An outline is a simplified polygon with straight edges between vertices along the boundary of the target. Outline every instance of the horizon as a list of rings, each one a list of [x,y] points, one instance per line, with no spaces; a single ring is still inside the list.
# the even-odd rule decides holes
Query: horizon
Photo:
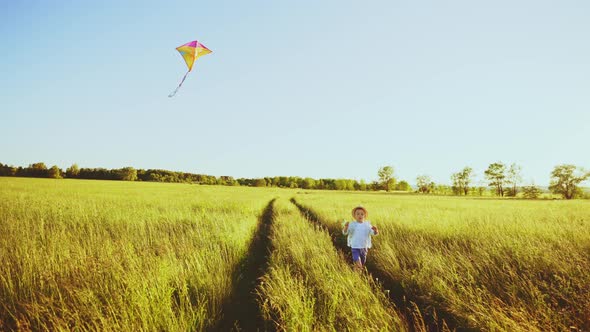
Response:
[[[182,173],[188,173],[198,175],[213,176],[217,178],[227,176],[236,180],[241,179],[249,179],[272,178],[278,177],[299,178],[311,178],[315,180],[320,180],[324,179],[333,180],[353,180],[359,182],[363,181],[367,184],[380,181],[377,176],[375,179],[351,178],[339,178],[331,177],[315,178],[307,176],[287,175],[276,175],[256,177],[237,177],[230,174],[220,174],[218,175],[202,173],[194,173],[178,170],[147,168],[137,168],[130,165],[118,168],[109,168],[97,166],[96,167],[88,166],[82,166],[75,163],[79,168],[94,169],[103,169],[112,170],[130,167],[136,170],[142,170],[146,171],[151,170],[158,170]],[[470,187],[486,187],[493,188],[493,186],[488,185],[489,180],[485,180],[485,176],[478,177],[478,174],[473,174]],[[516,186],[520,188],[533,185],[544,189],[548,188],[550,184],[527,183],[523,180]],[[394,177],[397,184],[401,181],[406,181],[412,188],[417,187],[415,179],[408,179],[396,177],[394,172]],[[34,163],[44,163],[47,169],[56,166],[64,172],[74,164],[64,167],[57,165],[48,165],[41,161],[40,161]],[[2,164],[6,166],[15,167],[27,168],[33,164],[25,165],[4,164],[1,160],[0,165]],[[585,190],[590,189],[590,186],[585,185],[588,180],[580,182],[582,183],[578,187]],[[452,182],[435,182],[436,185],[453,186]]]
[[[480,182],[488,165],[498,161],[522,166],[523,185],[548,186],[553,167],[566,163],[589,169],[590,159],[585,151],[590,124],[590,45],[585,41],[590,27],[590,3],[575,1],[555,3],[530,1],[481,4],[463,1],[448,3],[347,2],[251,3],[178,1],[163,3],[109,1],[87,5],[70,1],[2,3],[0,7],[0,33],[2,44],[0,116],[0,150],[4,164],[23,166],[39,162],[65,169],[75,163],[82,167],[156,169],[239,178],[254,178],[282,176],[376,180],[379,167],[393,165],[395,178],[413,183],[418,175],[429,175],[435,183],[449,184],[451,175],[469,165]],[[186,65],[175,48],[194,39],[202,43],[213,52],[198,59],[175,98],[167,98],[186,72]]]

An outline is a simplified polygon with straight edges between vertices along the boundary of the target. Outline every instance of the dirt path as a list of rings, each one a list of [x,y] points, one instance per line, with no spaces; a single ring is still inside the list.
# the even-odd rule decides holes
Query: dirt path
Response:
[[[461,319],[446,312],[441,308],[437,308],[408,293],[404,288],[400,280],[392,280],[369,260],[367,263],[367,270],[380,285],[385,289],[390,290],[389,295],[390,299],[404,315],[410,326],[410,328],[416,331],[447,331],[451,330],[462,331],[476,331],[478,330],[468,329],[462,327]],[[299,210],[302,215],[312,223],[326,230],[329,234],[335,247],[350,261],[352,260],[350,250],[347,246],[346,239],[342,234],[340,229],[327,227],[328,223],[324,221],[311,209],[299,203],[292,197],[291,201]],[[422,315],[416,315],[417,309]]]
[[[255,291],[258,281],[267,271],[269,262],[268,258],[272,248],[272,242],[269,238],[274,216],[273,206],[276,199],[272,199],[268,204],[259,218],[258,225],[253,239],[248,250],[248,256],[244,258],[240,266],[234,274],[233,278],[236,282],[232,292],[233,295],[224,303],[222,311],[223,317],[216,326],[210,329],[212,331],[274,331],[273,326],[264,320],[261,314]]]

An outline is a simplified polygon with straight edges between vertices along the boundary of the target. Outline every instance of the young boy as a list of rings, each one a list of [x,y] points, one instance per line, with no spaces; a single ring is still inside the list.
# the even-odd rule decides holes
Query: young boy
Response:
[[[346,222],[342,231],[344,235],[348,235],[347,240],[348,247],[351,247],[352,252],[353,262],[357,267],[361,268],[365,265],[368,249],[371,248],[371,236],[379,234],[376,226],[372,226],[368,220],[364,220],[368,217],[368,212],[363,206],[359,206],[352,209],[352,214],[355,221],[353,222]]]

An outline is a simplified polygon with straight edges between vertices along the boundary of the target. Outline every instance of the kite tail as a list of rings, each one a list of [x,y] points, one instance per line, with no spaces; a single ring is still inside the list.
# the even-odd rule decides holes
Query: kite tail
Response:
[[[173,97],[175,95],[182,85],[190,71],[190,69],[184,76],[177,88],[170,94],[169,93],[168,97]]]

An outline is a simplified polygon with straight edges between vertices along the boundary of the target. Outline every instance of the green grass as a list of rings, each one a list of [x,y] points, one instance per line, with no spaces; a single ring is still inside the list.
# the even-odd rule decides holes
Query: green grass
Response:
[[[271,232],[270,264],[255,293],[267,324],[285,330],[403,330],[408,327],[381,289],[367,276],[354,271],[332,244],[328,233],[306,221],[288,200],[292,197],[315,212],[332,229],[338,230],[344,219],[351,220],[350,210],[360,203],[369,209],[369,220],[381,230],[367,259],[388,279],[400,283],[409,296],[457,317],[464,326],[484,330],[535,331],[590,330],[590,202],[586,200],[562,201],[449,197],[209,186],[178,184],[103,181],[0,178],[0,330],[89,330],[190,331],[207,329],[218,324],[245,263],[261,214],[271,200],[278,197]]]
[[[335,229],[344,219],[351,220],[350,209],[360,204],[369,209],[369,220],[380,228],[382,234],[374,240],[374,247],[369,256],[380,270],[385,271],[390,279],[401,282],[410,294],[466,320],[468,326],[489,330],[532,331],[567,330],[571,327],[588,330],[590,323],[590,201],[535,201],[474,199],[404,195],[340,194],[315,192],[308,195],[297,195],[297,201],[311,208],[328,224]]]
[[[271,255],[269,272],[259,288],[260,297],[267,320],[274,320],[278,330],[289,331],[398,331],[407,329],[399,314],[387,299],[382,290],[377,287],[367,275],[353,270],[333,246],[328,233],[313,226],[301,217],[295,207],[286,200],[279,200],[276,204],[277,208],[271,240],[275,249]]]
[[[258,214],[275,193],[271,191],[242,188],[211,187],[176,184],[130,183],[121,182],[0,178],[0,275],[0,319],[5,329],[64,330],[76,329],[89,330],[201,330],[214,324],[220,317],[221,304],[230,294],[233,273],[245,255],[255,229]]]

